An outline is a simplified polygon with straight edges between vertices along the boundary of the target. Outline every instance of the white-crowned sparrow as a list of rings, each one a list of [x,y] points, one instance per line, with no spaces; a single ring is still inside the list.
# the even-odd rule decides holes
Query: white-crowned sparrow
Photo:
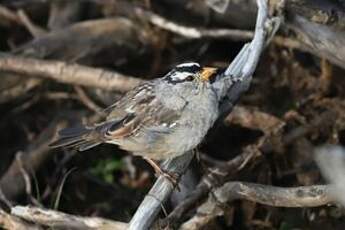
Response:
[[[138,86],[126,94],[118,101],[105,110],[107,117],[104,122],[90,126],[64,129],[59,132],[59,139],[50,145],[54,147],[64,146],[69,147],[76,147],[81,151],[86,150],[102,143],[109,143],[119,145],[121,148],[143,157],[158,171],[160,171],[153,160],[162,160],[176,157],[196,147],[202,140],[216,120],[218,115],[218,101],[216,93],[213,88],[211,82],[212,78],[216,75],[216,68],[204,67],[203,69],[198,63],[184,63],[177,66],[162,78],[155,79]]]

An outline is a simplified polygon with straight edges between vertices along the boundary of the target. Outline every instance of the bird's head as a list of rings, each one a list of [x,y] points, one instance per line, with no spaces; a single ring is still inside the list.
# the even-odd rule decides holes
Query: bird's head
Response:
[[[194,91],[195,90],[203,89],[212,82],[217,74],[217,68],[209,67],[201,67],[198,63],[192,62],[180,64],[176,66],[163,78],[170,86],[180,90]]]

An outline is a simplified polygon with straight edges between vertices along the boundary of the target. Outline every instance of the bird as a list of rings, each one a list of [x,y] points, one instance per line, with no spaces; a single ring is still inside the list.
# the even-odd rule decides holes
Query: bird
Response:
[[[145,159],[153,168],[157,174],[161,174],[169,178],[172,182],[176,183],[176,176],[170,174],[161,169],[157,162],[177,157],[188,151],[195,149],[202,141],[218,117],[218,96],[212,85],[217,73],[218,68],[208,67],[203,67],[199,64],[194,62],[188,62],[177,65],[161,78],[157,78],[143,83],[129,91],[120,99],[104,110],[106,117],[102,122],[88,126],[82,126],[66,128],[59,131],[57,140],[50,144],[51,147],[71,147],[76,148],[80,151],[84,151],[103,143],[108,143],[117,145],[121,148]]]

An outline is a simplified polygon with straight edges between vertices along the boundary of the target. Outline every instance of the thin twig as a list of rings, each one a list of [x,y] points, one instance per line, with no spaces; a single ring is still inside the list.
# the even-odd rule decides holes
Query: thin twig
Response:
[[[4,24],[10,26],[12,24],[21,24],[21,21],[17,14],[13,12],[9,9],[5,7],[0,5],[0,24]]]
[[[36,38],[40,37],[41,36],[46,34],[48,32],[33,23],[29,17],[25,12],[25,11],[21,9],[19,10],[18,10],[17,14],[22,23],[31,34],[33,36]]]
[[[211,29],[199,27],[186,26],[170,20],[152,12],[148,11],[138,8],[136,11],[138,15],[146,19],[154,25],[160,28],[184,37],[190,39],[228,39],[234,41],[248,41],[254,37],[254,32],[250,30],[233,29],[219,28],[215,29]],[[292,49],[297,49],[302,51],[311,52],[311,50],[303,44],[296,39],[291,38],[282,36],[275,36],[272,41],[274,44]]]
[[[180,219],[200,201],[206,198],[211,189],[219,184],[224,183],[225,179],[228,178],[238,172],[238,169],[248,157],[252,153],[248,151],[244,151],[243,153],[230,160],[227,162],[222,163],[222,170],[219,170],[216,166],[214,169],[210,169],[208,174],[203,177],[198,185],[190,195],[186,198],[178,205],[175,208],[161,223],[162,226],[173,225],[177,223]]]
[[[22,152],[18,152],[16,155],[16,162],[23,177],[25,183],[25,187],[26,193],[30,198],[32,195],[32,188],[30,178],[28,174],[24,168],[22,160],[22,156],[23,154]]]
[[[204,199],[211,190],[212,188],[220,186],[241,169],[241,167],[247,159],[254,156],[259,153],[266,154],[272,152],[274,148],[271,134],[267,134],[262,137],[255,143],[246,147],[246,148],[241,154],[226,162],[214,162],[215,164],[208,174],[204,176],[199,184],[192,193],[171,212],[167,218],[162,221],[163,226],[170,224],[174,225],[190,210],[195,206],[195,204]],[[334,114],[330,112],[324,112],[324,113],[310,121],[310,124],[306,126],[304,125],[297,127],[281,137],[283,146],[287,146],[297,139],[299,139],[309,133],[313,130],[318,128],[327,120],[334,120]],[[275,128],[271,127],[271,129],[282,128],[281,124],[277,123]]]
[[[209,38],[216,39],[222,39],[226,38],[231,39],[235,41],[247,41],[253,38],[254,33],[252,31],[233,29],[214,29],[198,28],[181,25],[154,13],[137,8],[136,11],[138,15],[146,19],[156,26],[174,33],[191,39]]]
[[[4,193],[3,192],[1,188],[0,189],[0,201],[2,201],[6,206],[10,208],[11,207],[13,206],[12,202],[8,200]]]
[[[316,207],[334,202],[331,193],[334,189],[332,186],[326,185],[303,186],[299,187],[289,187],[285,188],[272,186],[267,186],[258,184],[242,182],[230,182],[217,189],[207,201],[200,205],[195,215],[184,223],[183,223],[179,229],[183,229],[194,230],[202,228],[203,229],[208,229],[208,225],[214,221],[217,217],[226,215],[226,211],[227,204],[237,199],[249,200],[250,201],[266,205],[277,207]]]
[[[27,195],[32,203],[37,206],[41,206],[41,205],[34,197],[32,193],[32,189],[31,180],[29,175],[27,171],[24,167],[23,160],[22,161],[23,155],[23,153],[22,152],[18,152],[16,155],[16,162],[18,166],[22,176],[24,180],[25,186],[25,190]]]
[[[79,97],[80,101],[87,107],[91,110],[95,112],[100,115],[103,115],[102,112],[105,109],[103,109],[94,102],[92,100],[85,92],[82,87],[78,86],[74,86],[74,88]]]
[[[68,93],[66,92],[51,91],[46,93],[45,93],[41,96],[47,99],[54,100],[68,99],[69,100],[73,99],[74,100],[79,100],[79,97],[77,95]]]
[[[28,185],[23,178],[22,167],[27,167],[31,169],[33,172],[38,170],[41,166],[43,162],[49,158],[54,152],[50,151],[49,145],[56,133],[56,130],[63,125],[64,121],[58,120],[60,121],[54,120],[47,128],[43,130],[41,135],[37,139],[37,140],[30,145],[22,156],[21,162],[14,160],[8,170],[4,173],[0,179],[0,186],[3,192],[8,199],[11,200],[13,199],[27,190],[28,190]],[[21,168],[18,163],[22,164]]]

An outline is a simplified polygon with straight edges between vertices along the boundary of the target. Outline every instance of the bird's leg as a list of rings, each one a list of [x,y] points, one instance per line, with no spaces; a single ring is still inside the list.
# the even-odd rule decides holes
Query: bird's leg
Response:
[[[196,157],[196,159],[198,163],[201,162],[200,151],[199,153],[198,148],[197,150],[196,148],[192,150],[193,153]]]
[[[158,163],[151,159],[147,157],[143,157],[143,159],[149,163],[152,167],[154,169],[155,173],[157,176],[161,175],[168,179],[174,186],[177,186],[178,184],[178,175],[175,175],[164,171],[158,164]]]

